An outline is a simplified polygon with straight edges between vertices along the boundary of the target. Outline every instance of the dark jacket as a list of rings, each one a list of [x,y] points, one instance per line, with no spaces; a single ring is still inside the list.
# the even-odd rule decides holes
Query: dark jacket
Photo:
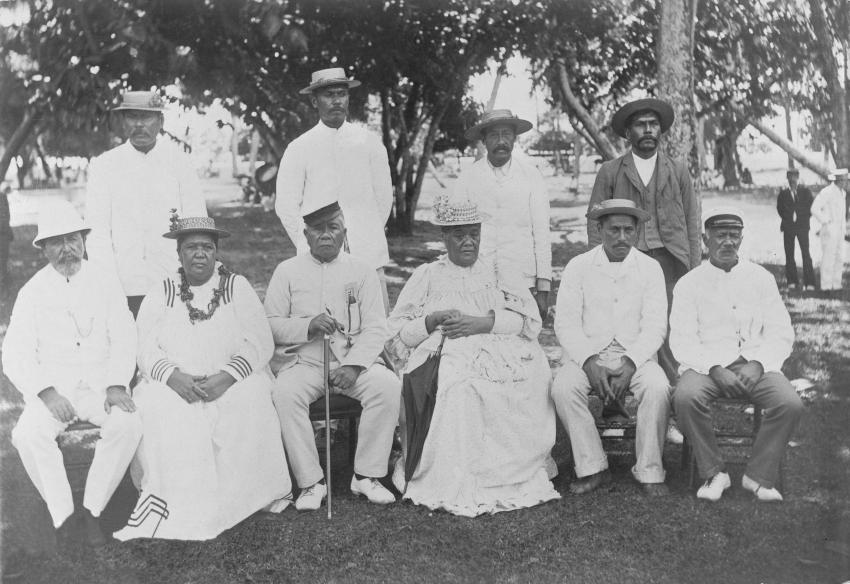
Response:
[[[690,270],[701,264],[701,213],[700,202],[692,188],[691,178],[684,163],[675,161],[659,150],[656,169],[656,205],[659,233],[664,247]],[[633,155],[630,151],[619,158],[603,163],[598,172],[589,203],[588,210],[603,199],[623,198],[633,200],[640,209],[644,207],[641,195],[642,183],[634,163]],[[595,224],[592,220],[588,225],[588,240],[591,247],[602,243]]]
[[[808,188],[798,185],[796,201],[791,197],[791,192],[789,186],[780,190],[777,200],[777,210],[781,220],[780,231],[807,232],[810,228],[811,209],[813,202],[813,196],[811,192]]]

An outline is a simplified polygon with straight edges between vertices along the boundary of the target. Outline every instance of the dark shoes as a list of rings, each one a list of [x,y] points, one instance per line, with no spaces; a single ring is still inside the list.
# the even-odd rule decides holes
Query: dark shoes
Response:
[[[611,483],[611,477],[610,473],[607,469],[598,473],[577,479],[571,483],[569,489],[572,494],[579,495],[589,493],[606,484]]]
[[[668,487],[665,483],[642,483],[642,488],[645,495],[649,497],[661,497],[669,495],[670,491]]]
[[[102,531],[99,518],[93,516],[89,510],[83,509],[84,529],[88,544],[91,548],[100,548],[107,544],[107,539]]]

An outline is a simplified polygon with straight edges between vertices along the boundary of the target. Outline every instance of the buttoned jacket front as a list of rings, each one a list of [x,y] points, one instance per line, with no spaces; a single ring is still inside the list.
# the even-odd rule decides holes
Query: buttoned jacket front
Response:
[[[341,252],[332,262],[320,262],[310,254],[300,254],[281,263],[274,272],[265,297],[265,308],[276,346],[272,367],[276,372],[301,361],[320,367],[323,361],[323,335],[308,338],[309,322],[318,314],[330,314],[342,328],[332,335],[330,341],[332,358],[341,365],[353,365],[367,368],[375,362],[389,336],[382,297],[376,272],[359,259]]]
[[[525,156],[514,154],[511,158],[506,176],[502,176],[492,168],[486,158],[482,158],[461,174],[455,189],[455,199],[475,201],[482,216],[480,252],[495,258],[497,272],[522,282],[529,287],[536,287],[536,279],[552,280],[551,262],[550,205],[543,178],[538,169]]]
[[[670,345],[675,357],[680,363],[680,373],[692,368],[696,373],[707,374],[715,364],[726,368],[740,357],[761,362],[765,372],[779,371],[785,359],[790,355],[794,339],[794,333],[789,315],[780,295],[773,275],[762,267],[746,260],[741,260],[727,273],[707,261],[681,278],[675,287],[670,318]]]
[[[808,188],[798,185],[796,192],[793,198],[789,187],[781,189],[777,198],[777,211],[781,219],[780,230],[784,232],[789,232],[800,233],[809,231],[810,227],[811,209],[813,201],[813,196],[811,192]]]
[[[347,232],[348,252],[365,262],[375,270],[390,262],[384,228],[392,207],[393,193],[386,150],[378,138],[362,127],[346,122],[338,130],[320,123],[290,143],[282,157],[277,178],[275,209],[288,235],[296,247],[298,254],[310,253],[304,234],[303,211],[312,211],[334,202],[338,202],[344,215]]]
[[[667,300],[663,274],[659,263],[633,247],[622,263],[619,272],[614,275],[602,268],[609,262],[602,244],[574,258],[564,268],[556,302],[555,333],[564,351],[564,356],[581,367],[589,357],[600,352],[614,340],[626,349],[626,354],[638,368],[654,356],[663,342],[667,329]]]
[[[161,236],[169,230],[172,209],[176,209],[180,216],[207,216],[206,206],[198,178],[188,157],[161,137],[147,154],[136,150],[129,141],[103,154],[91,162],[87,187],[85,216],[92,230],[87,240],[87,251],[92,262],[117,273],[126,296],[142,296],[151,288],[173,272],[177,256],[175,242]]]
[[[692,188],[691,177],[684,163],[672,159],[659,150],[655,172],[657,188],[655,196],[656,209],[647,209],[641,194],[644,187],[634,163],[633,155],[630,151],[619,158],[604,162],[597,173],[588,208],[592,207],[604,199],[623,198],[634,201],[638,207],[656,215],[659,234],[665,248],[690,270],[700,264],[701,258],[701,205]],[[588,221],[588,239],[590,247],[602,243],[594,221]]]

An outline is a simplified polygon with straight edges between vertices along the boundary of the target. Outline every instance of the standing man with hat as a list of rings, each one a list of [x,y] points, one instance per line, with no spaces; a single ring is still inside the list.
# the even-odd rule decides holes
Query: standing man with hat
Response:
[[[822,255],[820,273],[821,290],[825,291],[838,290],[842,289],[842,282],[844,263],[844,240],[846,228],[846,196],[845,192],[848,175],[848,168],[834,169],[829,176],[831,183],[820,192],[815,199],[811,209],[812,215],[819,223],[819,233],[822,249]]]
[[[303,215],[304,234],[309,250],[281,263],[274,272],[265,297],[265,309],[276,346],[272,367],[277,376],[272,392],[288,459],[301,492],[295,504],[297,510],[317,510],[328,495],[309,418],[309,405],[323,395],[323,339],[329,337],[331,359],[328,378],[331,390],[359,400],[362,406],[351,491],[379,504],[392,503],[396,498],[377,480],[386,475],[395,428],[398,420],[401,396],[401,382],[395,374],[377,361],[389,336],[377,275],[365,261],[341,251],[346,235],[346,222],[338,202],[333,202]]]
[[[383,267],[390,261],[384,228],[392,207],[393,193],[386,150],[379,138],[362,127],[348,122],[349,89],[360,86],[359,81],[347,77],[343,68],[330,68],[314,72],[309,86],[301,90],[301,94],[309,95],[313,107],[317,109],[320,120],[314,127],[291,142],[282,157],[277,178],[275,209],[298,254],[308,253],[309,246],[303,234],[304,226],[302,219],[305,210],[314,210],[332,203],[338,203],[346,219],[348,234],[343,249],[378,271],[385,311],[389,308]]]
[[[636,462],[631,471],[648,496],[667,495],[662,455],[670,407],[670,388],[667,377],[654,358],[667,332],[667,305],[663,273],[657,262],[633,248],[641,225],[650,219],[650,214],[628,199],[601,200],[588,214],[588,221],[594,225],[602,244],[572,259],[564,269],[556,303],[555,333],[563,349],[563,365],[553,382],[552,397],[557,411],[570,437],[577,480],[569,486],[573,494],[584,494],[609,481],[608,464],[593,417],[588,407],[588,394],[595,393],[606,403],[623,400],[627,391],[631,391],[638,402],[636,433]]]
[[[150,91],[127,91],[123,96],[121,105],[113,109],[119,114],[126,142],[94,159],[90,167],[86,198],[86,218],[92,228],[88,249],[91,261],[117,272],[129,305],[135,317],[145,293],[174,270],[174,249],[161,236],[162,226],[168,224],[173,209],[181,216],[206,216],[207,212],[199,181],[187,156],[159,138],[164,120],[162,99],[158,93]]]
[[[786,174],[789,186],[780,190],[777,200],[777,211],[781,219],[780,230],[783,234],[784,247],[786,260],[785,266],[786,284],[799,288],[799,283],[795,257],[795,238],[799,243],[803,266],[803,284],[805,289],[814,289],[815,279],[813,266],[809,248],[809,237],[811,210],[813,202],[813,195],[809,189],[799,184],[799,170],[791,167]]]
[[[678,279],[701,262],[700,225],[700,203],[692,188],[692,182],[687,167],[683,162],[672,159],[659,149],[661,135],[667,132],[674,120],[673,108],[663,100],[646,98],[627,103],[614,114],[611,124],[615,133],[628,140],[632,148],[619,158],[603,163],[597,175],[588,208],[592,208],[604,199],[619,198],[630,199],[649,214],[649,219],[638,228],[636,247],[661,263],[667,289],[668,301],[672,296],[672,289]],[[588,239],[591,246],[600,243],[599,231],[589,222],[588,227]]]
[[[670,320],[670,345],[680,364],[680,379],[673,395],[674,407],[681,430],[692,446],[699,474],[706,482],[698,489],[697,498],[716,502],[731,485],[716,441],[711,414],[711,402],[722,397],[748,400],[763,410],[763,418],[741,486],[752,492],[759,501],[782,501],[782,496],[775,487],[784,450],[799,421],[803,408],[800,398],[780,369],[793,347],[794,335],[790,317],[780,295],[773,275],[761,266],[739,258],[744,223],[740,211],[734,208],[721,208],[707,214],[703,239],[710,259],[683,277],[676,286]]]
[[[12,442],[20,454],[24,467],[46,503],[55,528],[62,526],[75,510],[71,491],[56,438],[72,421],[83,420],[101,427],[101,433],[87,478],[83,500],[86,533],[91,546],[106,544],[98,518],[124,475],[141,439],[142,422],[126,389],[133,374],[136,354],[136,330],[121,288],[113,274],[102,270],[84,259],[89,225],[83,222],[69,202],[62,201],[42,208],[38,222],[38,233],[32,244],[42,250],[49,263],[35,274],[19,291],[2,347],[3,370],[24,398],[26,405],[12,433]]]
[[[485,113],[480,122],[465,132],[465,137],[471,141],[482,140],[487,150],[486,159],[479,160],[460,176],[455,189],[455,199],[475,202],[482,216],[481,253],[495,257],[497,271],[523,282],[535,297],[542,318],[546,317],[551,287],[551,247],[549,221],[549,201],[542,175],[533,163],[525,157],[512,155],[516,136],[532,129],[531,122],[519,118],[506,108]]]

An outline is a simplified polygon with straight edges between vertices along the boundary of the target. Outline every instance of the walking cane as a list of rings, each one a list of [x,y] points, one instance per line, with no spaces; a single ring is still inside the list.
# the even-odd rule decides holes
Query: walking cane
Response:
[[[330,521],[332,517],[331,459],[331,433],[330,410],[330,388],[329,381],[330,343],[330,335],[324,334],[323,357],[323,373],[324,385],[325,407],[326,441],[326,473],[327,495],[327,517]]]

